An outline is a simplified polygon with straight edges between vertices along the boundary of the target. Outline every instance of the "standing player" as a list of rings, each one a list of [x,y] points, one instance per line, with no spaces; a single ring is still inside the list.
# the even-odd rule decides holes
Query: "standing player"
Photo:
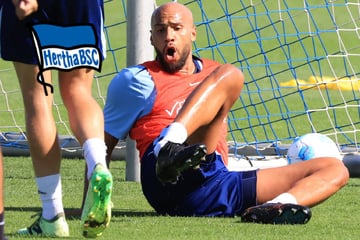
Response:
[[[196,38],[196,32],[191,11],[182,4],[171,2],[158,7],[154,12],[151,19],[151,36],[150,40],[156,51],[156,60],[123,69],[112,81],[109,86],[104,110],[105,118],[105,139],[108,149],[108,159],[119,139],[125,139],[128,134],[136,141],[141,160],[141,181],[143,193],[150,204],[158,213],[179,216],[228,216],[241,215],[243,221],[248,222],[305,224],[311,217],[310,207],[320,203],[335,193],[348,182],[349,174],[342,161],[332,157],[320,158],[282,167],[234,172],[226,169],[227,151],[226,136],[228,111],[238,99],[244,83],[243,73],[234,66],[192,56],[192,45]]]
[[[5,60],[12,61],[16,71],[22,94],[25,111],[26,133],[29,144],[39,194],[42,205],[42,215],[29,227],[19,230],[20,235],[42,235],[60,237],[69,237],[69,229],[65,218],[62,197],[62,190],[60,173],[61,153],[56,127],[52,113],[53,95],[46,96],[42,85],[37,82],[37,75],[39,71],[35,48],[29,26],[36,23],[45,23],[66,26],[85,24],[91,24],[95,29],[98,41],[98,47],[102,54],[103,59],[105,55],[103,28],[103,0],[2,0],[1,31],[1,57]],[[110,201],[112,186],[112,176],[108,170],[105,160],[106,148],[104,141],[103,111],[92,96],[92,83],[94,76],[94,70],[85,67],[67,71],[58,71],[60,92],[69,117],[70,126],[74,135],[82,146],[88,169],[87,175],[90,185],[81,217],[83,236],[92,237],[100,236],[109,223],[111,216]],[[46,83],[51,83],[51,71],[45,71],[43,75]]]

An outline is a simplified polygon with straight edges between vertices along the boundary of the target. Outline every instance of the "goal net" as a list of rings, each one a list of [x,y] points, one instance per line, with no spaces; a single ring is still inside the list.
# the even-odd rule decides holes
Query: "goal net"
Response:
[[[322,133],[334,140],[343,154],[357,154],[359,150],[360,126],[360,81],[360,4],[359,0],[320,1],[316,0],[302,1],[279,0],[275,1],[257,0],[196,0],[179,1],[188,6],[193,12],[197,30],[197,40],[194,44],[194,55],[217,60],[222,63],[230,63],[241,69],[245,75],[246,82],[241,95],[229,115],[229,131],[228,136],[230,153],[239,159],[248,158],[264,159],[268,156],[283,157],[286,153],[287,148],[296,137],[312,132]],[[25,154],[27,150],[22,101],[14,69],[10,63],[0,61],[0,142],[7,153]],[[107,39],[107,57],[103,64],[101,72],[96,74],[93,92],[100,105],[104,105],[107,86],[112,78],[126,63],[126,1],[105,1],[105,31]],[[61,140],[63,151],[70,156],[78,154],[80,149],[69,130],[66,111],[59,95],[57,86],[55,81],[54,112]],[[159,5],[168,1],[155,1]],[[123,142],[118,149],[123,150],[124,146]]]

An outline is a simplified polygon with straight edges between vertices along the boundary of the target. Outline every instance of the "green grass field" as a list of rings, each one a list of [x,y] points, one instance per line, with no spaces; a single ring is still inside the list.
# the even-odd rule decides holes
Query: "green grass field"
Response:
[[[111,163],[111,169],[114,176],[113,202],[114,204],[112,221],[109,227],[100,239],[138,239],[158,240],[162,239],[181,240],[187,239],[202,240],[216,239],[220,240],[231,239],[297,239],[301,240],[308,239],[340,240],[345,239],[359,239],[360,231],[359,225],[360,191],[360,179],[351,179],[349,184],[328,200],[312,209],[312,219],[305,225],[272,225],[248,224],[240,223],[240,218],[214,218],[178,217],[158,216],[151,208],[142,194],[140,183],[125,181],[125,161],[116,161]],[[27,226],[33,222],[30,216],[41,211],[39,198],[36,188],[30,159],[26,157],[5,157],[5,193],[6,223],[5,232],[13,239],[24,239],[12,234],[19,228]],[[75,210],[80,207],[82,196],[84,160],[64,159],[62,165],[63,198],[65,209],[69,211]],[[71,239],[82,239],[80,228],[80,216],[67,216],[70,229]]]

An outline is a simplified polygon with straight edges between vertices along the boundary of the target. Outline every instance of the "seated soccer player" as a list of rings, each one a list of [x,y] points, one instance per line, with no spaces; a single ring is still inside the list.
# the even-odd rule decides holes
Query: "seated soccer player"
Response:
[[[119,139],[125,139],[128,134],[136,141],[141,161],[141,182],[144,195],[153,208],[160,214],[168,214],[174,216],[230,216],[241,215],[244,222],[254,222],[284,224],[303,224],[309,221],[311,214],[310,207],[320,203],[334,194],[347,183],[349,176],[347,169],[339,159],[329,157],[319,158],[281,167],[244,171],[229,171],[226,166],[228,149],[226,141],[227,123],[227,114],[240,95],[244,82],[243,73],[236,67],[230,64],[223,64],[207,59],[200,59],[192,55],[192,45],[196,38],[196,29],[193,22],[192,12],[183,4],[171,2],[160,6],[153,13],[151,20],[151,42],[156,52],[156,59],[123,69],[112,81],[109,86],[104,110],[105,124],[105,141],[107,146],[108,160]]]

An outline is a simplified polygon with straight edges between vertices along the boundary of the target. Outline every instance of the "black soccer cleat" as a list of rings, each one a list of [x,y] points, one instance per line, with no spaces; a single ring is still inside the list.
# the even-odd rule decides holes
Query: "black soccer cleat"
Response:
[[[161,148],[157,158],[156,169],[156,174],[159,181],[163,183],[176,183],[178,179],[182,172],[186,170],[194,167],[200,164],[201,161],[204,160],[207,153],[207,147],[203,144],[197,144],[188,146],[184,144],[180,144],[168,142]]]
[[[248,208],[241,214],[241,222],[248,222],[268,224],[306,224],[310,220],[311,216],[311,212],[310,208],[303,206],[295,204],[270,203],[269,203],[264,204]]]

